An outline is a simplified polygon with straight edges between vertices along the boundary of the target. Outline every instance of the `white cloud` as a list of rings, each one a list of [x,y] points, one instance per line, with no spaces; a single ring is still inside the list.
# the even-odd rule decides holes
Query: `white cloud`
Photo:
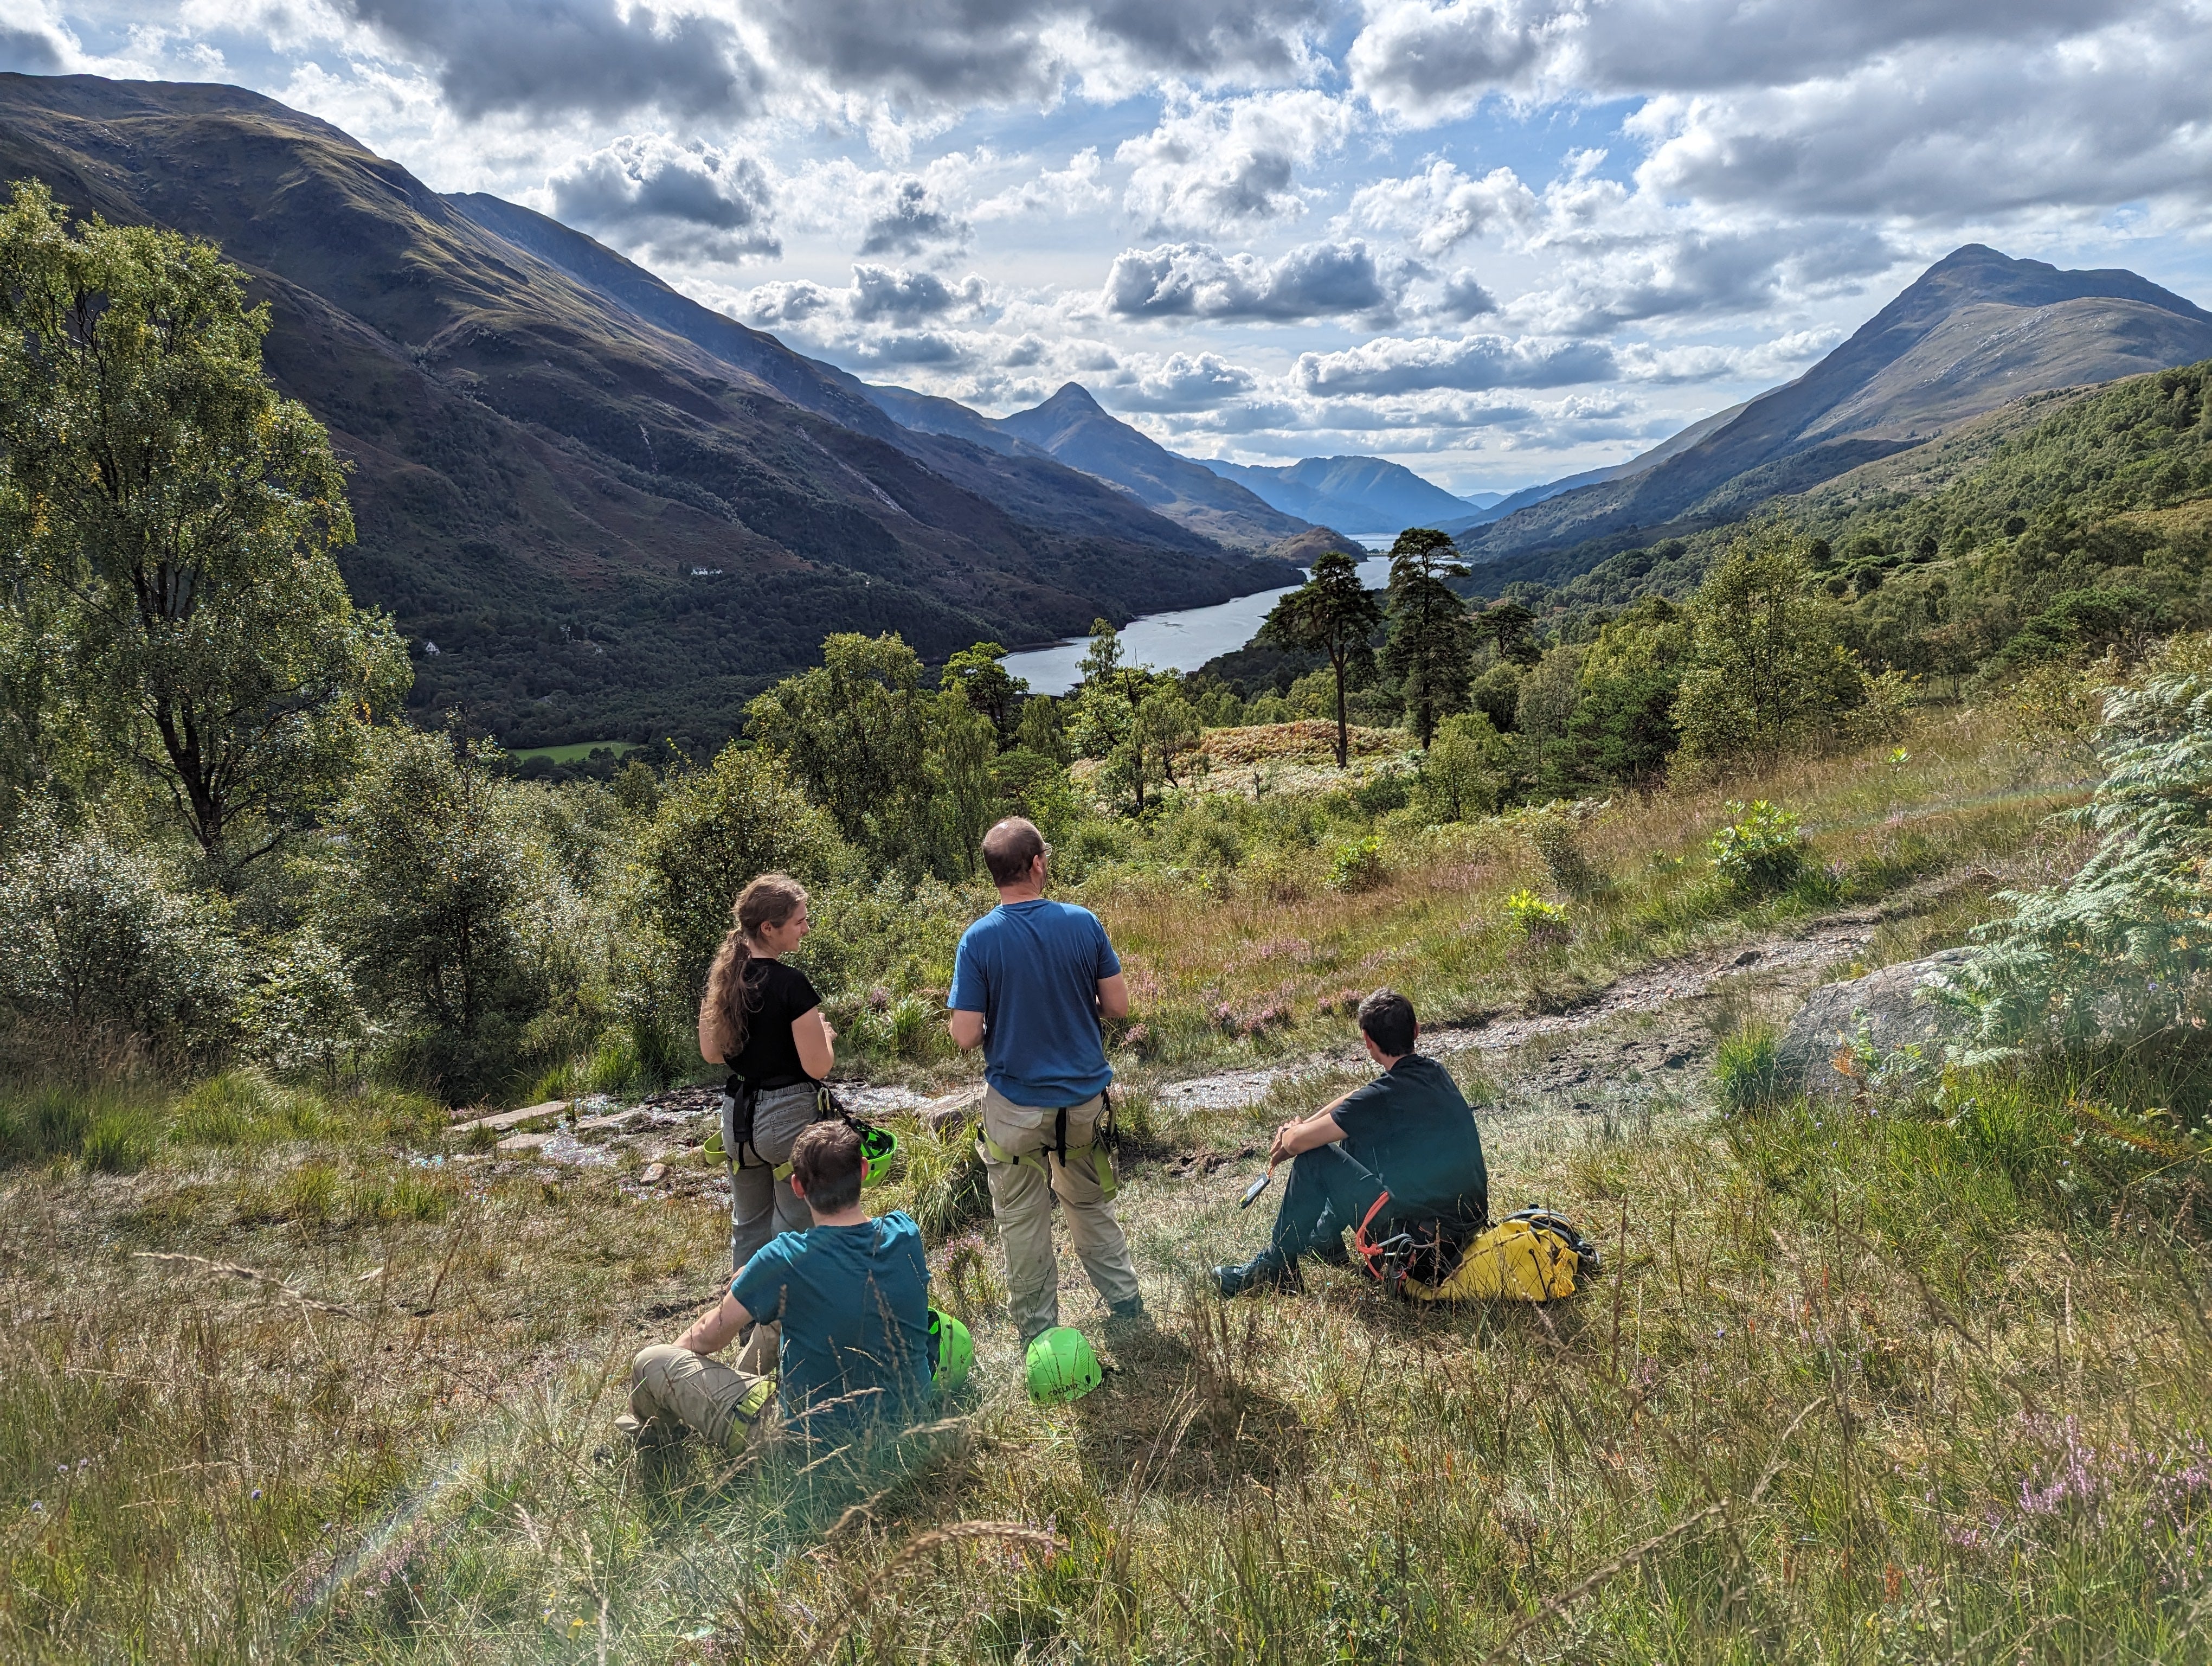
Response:
[[[1595,343],[1510,337],[1494,333],[1455,337],[1377,337],[1349,350],[1301,353],[1291,374],[1297,386],[1310,394],[1388,394],[1432,389],[1480,391],[1508,387],[1543,388],[1603,381],[1616,374],[1618,365],[1611,349]]]
[[[1113,384],[1115,404],[1121,409],[1181,412],[1212,409],[1231,398],[1251,392],[1258,383],[1253,373],[1209,351],[1193,355],[1178,352],[1133,373],[1127,380]]]
[[[1224,256],[1209,245],[1186,243],[1125,252],[1114,259],[1101,299],[1108,313],[1127,318],[1294,320],[1355,314],[1388,314],[1406,287],[1408,270],[1378,258],[1364,241],[1355,240],[1303,245],[1272,263],[1247,252]]]
[[[1525,228],[1540,213],[1537,198],[1510,167],[1498,167],[1480,179],[1468,178],[1455,164],[1439,159],[1419,173],[1406,178],[1376,180],[1354,191],[1346,217],[1354,226],[1403,236],[1428,258],[1443,256],[1466,240],[1499,228]]]
[[[781,244],[773,229],[774,192],[765,171],[753,157],[701,144],[682,145],[662,135],[624,136],[551,175],[546,187],[556,218],[664,258],[723,260],[781,253]]]
[[[1242,228],[1296,218],[1306,211],[1309,193],[1298,184],[1298,169],[1318,156],[1340,149],[1357,128],[1359,115],[1354,104],[1315,89],[1296,89],[1211,102],[1196,100],[1172,101],[1151,134],[1121,143],[1115,159],[1132,170],[1124,197],[1124,207],[1151,230],[1218,235]]]
[[[1115,194],[1103,181],[1103,164],[1098,149],[1092,145],[1073,155],[1063,169],[1041,171],[1030,179],[976,203],[970,216],[978,222],[1036,218],[1046,216],[1067,216],[1104,209],[1111,204]]]

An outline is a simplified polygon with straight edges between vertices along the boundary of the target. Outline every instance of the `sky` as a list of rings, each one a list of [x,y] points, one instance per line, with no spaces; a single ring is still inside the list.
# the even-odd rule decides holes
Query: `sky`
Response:
[[[856,373],[1005,414],[1079,380],[1109,409],[1186,454],[1261,464],[1352,453],[1390,457],[1455,491],[1503,490],[1626,459],[1693,421],[1798,374],[1943,253],[1970,241],[2067,266],[2124,266],[2212,305],[2212,0],[11,0],[0,19],[0,70],[232,82],[331,121],[441,191],[486,190],[549,213],[631,257],[695,298]]]

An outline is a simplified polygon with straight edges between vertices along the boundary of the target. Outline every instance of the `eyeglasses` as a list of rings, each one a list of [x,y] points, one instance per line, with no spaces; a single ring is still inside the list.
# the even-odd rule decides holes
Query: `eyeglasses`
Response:
[[[1048,842],[1042,842],[1041,847],[1040,854],[1048,861],[1054,853],[1054,846]]]

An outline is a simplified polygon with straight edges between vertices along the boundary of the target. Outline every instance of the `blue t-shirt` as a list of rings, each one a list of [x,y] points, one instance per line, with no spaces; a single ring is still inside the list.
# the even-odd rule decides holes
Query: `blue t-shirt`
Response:
[[[1045,899],[1002,904],[967,928],[958,945],[947,1007],[985,1015],[986,1079],[1008,1100],[1025,1107],[1059,1108],[1083,1103],[1109,1086],[1112,1075],[1103,1047],[1097,1002],[1097,982],[1121,972],[1120,963],[1098,919],[1086,909]]]
[[[818,1438],[845,1438],[872,1415],[905,1416],[927,1402],[931,1388],[927,1334],[927,1263],[919,1226],[904,1213],[894,1212],[860,1225],[782,1232],[755,1253],[731,1285],[732,1296],[757,1319],[781,1322],[778,1392],[784,1414]]]

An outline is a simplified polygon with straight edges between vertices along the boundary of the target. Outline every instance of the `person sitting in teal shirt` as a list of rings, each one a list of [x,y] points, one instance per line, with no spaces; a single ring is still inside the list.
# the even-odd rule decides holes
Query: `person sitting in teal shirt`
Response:
[[[834,1446],[863,1439],[872,1426],[909,1420],[931,1395],[927,1258],[919,1227],[902,1212],[872,1219],[860,1207],[864,1162],[859,1130],[842,1120],[812,1123],[793,1142],[790,1184],[813,1217],[808,1231],[782,1232],[751,1256],[716,1309],[692,1324],[675,1343],[646,1348],[634,1359],[629,1411],[617,1424],[645,1445],[679,1438],[688,1431],[732,1451],[780,1426]],[[734,1366],[712,1359],[750,1326],[752,1334]]]

